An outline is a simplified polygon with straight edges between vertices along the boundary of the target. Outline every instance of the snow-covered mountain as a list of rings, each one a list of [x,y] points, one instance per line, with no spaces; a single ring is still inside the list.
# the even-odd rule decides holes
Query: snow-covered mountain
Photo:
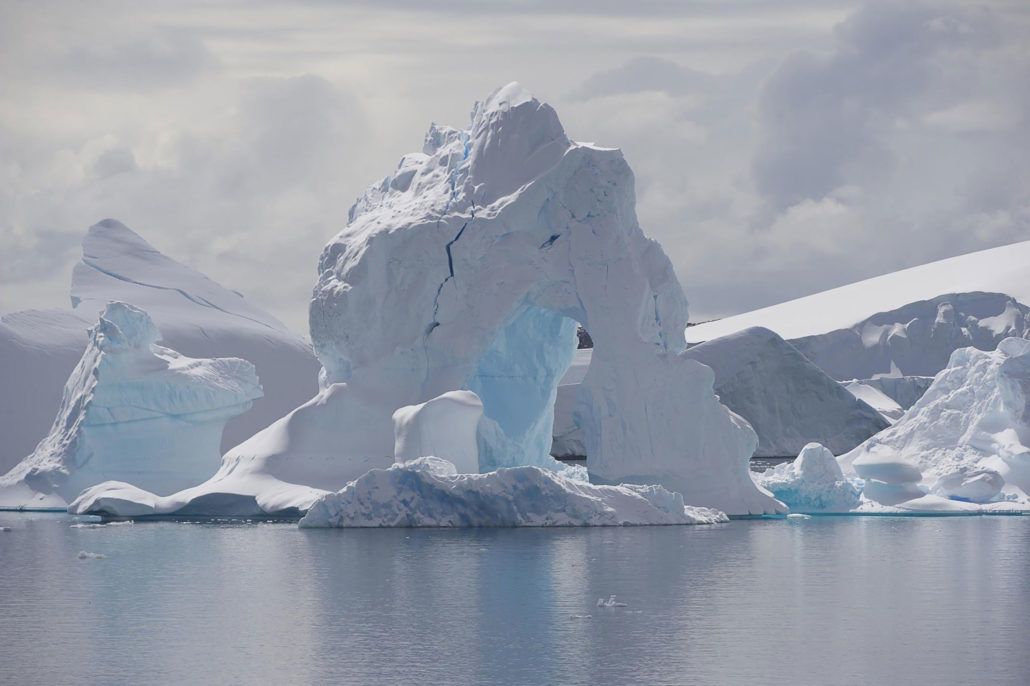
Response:
[[[785,339],[791,340],[848,328],[878,313],[896,310],[908,304],[932,299],[945,294],[984,292],[1005,294],[1026,305],[1030,305],[1030,240],[958,256],[883,275],[782,303],[688,328],[685,336],[689,342],[702,342],[755,326],[772,329]]]
[[[87,332],[110,301],[124,301],[148,312],[161,333],[163,343],[187,356],[200,358],[241,357],[255,364],[266,396],[255,401],[253,408],[230,421],[222,438],[222,450],[239,443],[315,394],[319,365],[307,343],[272,316],[247,301],[242,295],[223,287],[191,268],[165,256],[121,223],[109,219],[92,226],[84,237],[82,259],[73,270],[71,289],[73,309],[36,310],[6,314],[0,321],[0,471],[6,471],[27,455],[46,434],[61,400],[62,388],[87,346]]]

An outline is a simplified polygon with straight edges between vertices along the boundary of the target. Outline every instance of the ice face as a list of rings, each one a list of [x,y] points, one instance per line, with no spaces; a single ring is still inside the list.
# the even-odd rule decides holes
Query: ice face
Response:
[[[82,259],[73,271],[71,293],[74,309],[18,312],[0,318],[0,376],[6,387],[20,390],[0,394],[0,472],[6,472],[29,453],[47,433],[66,380],[82,356],[88,342],[87,332],[109,301],[128,302],[147,312],[161,333],[164,345],[195,358],[241,357],[254,363],[267,395],[254,401],[253,409],[230,420],[224,432],[221,450],[234,446],[311,397],[316,392],[319,365],[307,343],[236,292],[223,287],[193,269],[164,256],[133,231],[110,218],[90,227],[83,240]]]
[[[127,480],[158,493],[169,493],[200,482],[219,462],[219,444],[224,423],[247,409],[262,392],[252,364],[237,358],[194,360],[155,343],[161,336],[148,314],[129,304],[109,303],[90,335],[90,342],[64,388],[60,409],[49,433],[31,454],[0,479],[0,506],[17,508],[54,507],[69,501],[83,489],[108,480]]]
[[[1019,338],[1007,338],[991,353],[968,347],[953,352],[947,367],[936,376],[931,386],[897,423],[839,459],[845,470],[866,480],[865,497],[890,506],[927,495],[954,501],[1014,503],[1026,508],[1030,503],[1030,404],[1030,341]]]

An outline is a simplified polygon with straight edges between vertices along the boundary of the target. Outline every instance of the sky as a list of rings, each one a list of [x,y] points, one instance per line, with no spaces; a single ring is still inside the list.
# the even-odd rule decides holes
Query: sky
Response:
[[[365,188],[390,173],[404,153],[419,150],[430,122],[466,126],[473,103],[514,79],[556,108],[570,138],[622,149],[635,174],[638,216],[645,233],[659,240],[672,260],[697,321],[738,313],[902,268],[1030,237],[1030,5],[1022,0],[975,3],[700,1],[691,3],[605,0],[486,2],[471,0],[348,2],[189,2],[167,3],[0,0],[0,311],[67,306],[70,274],[87,226],[107,217],[119,219],[162,251],[236,290],[302,334],[321,247],[345,225],[349,207]]]

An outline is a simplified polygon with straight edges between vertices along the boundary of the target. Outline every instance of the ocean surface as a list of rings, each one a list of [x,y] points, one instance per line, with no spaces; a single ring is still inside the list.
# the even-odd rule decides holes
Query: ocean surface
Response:
[[[94,524],[100,520],[59,515],[0,513],[0,579],[0,684],[307,684],[1030,684],[1030,517],[830,517],[748,520],[713,526],[604,529],[298,530],[293,523],[242,522]],[[626,606],[597,607],[597,600],[612,595]]]

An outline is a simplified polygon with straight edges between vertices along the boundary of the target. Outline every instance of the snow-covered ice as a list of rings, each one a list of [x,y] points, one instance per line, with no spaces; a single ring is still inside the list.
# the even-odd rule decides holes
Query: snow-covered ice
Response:
[[[471,391],[451,391],[419,405],[409,406],[398,409],[393,415],[395,439],[394,456],[399,461],[406,461],[429,455],[447,455],[449,460],[460,473],[476,473],[480,472],[477,438],[477,429],[483,413],[482,403],[477,395]]]
[[[1030,341],[1018,337],[1003,340],[994,352],[968,348],[954,351],[946,368],[938,373],[929,389],[898,422],[839,459],[844,471],[865,480],[864,498],[872,502],[865,509],[883,506],[932,511],[974,511],[1030,508],[1030,365]]]
[[[221,450],[234,446],[315,394],[319,365],[308,344],[272,316],[193,269],[166,257],[123,224],[109,218],[90,227],[83,240],[81,260],[73,270],[71,288],[73,309],[35,310],[8,314],[0,318],[0,375],[5,391],[0,396],[0,473],[8,471],[45,436],[61,400],[63,385],[87,347],[87,332],[109,301],[124,301],[148,312],[160,331],[163,345],[195,358],[240,357],[255,365],[266,395],[255,400],[252,409],[230,420],[223,435]]]
[[[219,444],[226,421],[247,410],[262,391],[252,364],[238,358],[192,359],[156,343],[161,336],[147,313],[131,305],[116,302],[108,304],[96,325],[90,331],[90,342],[65,385],[59,410],[49,433],[25,459],[0,478],[0,508],[64,508],[81,490],[107,480],[130,480],[155,492],[169,493],[199,482],[220,463]]]
[[[480,471],[515,464],[561,469],[549,455],[557,383],[573,359],[578,321],[594,338],[593,361],[582,384],[576,411],[586,444],[591,481],[659,484],[681,493],[689,503],[741,514],[776,512],[784,507],[752,482],[747,465],[757,439],[749,426],[715,399],[712,370],[681,355],[687,304],[670,262],[657,243],[646,238],[636,221],[631,171],[619,151],[569,142],[553,109],[512,83],[475,106],[469,130],[432,125],[421,153],[404,155],[395,173],[367,190],[350,211],[350,224],[323,249],[310,315],[311,336],[322,366],[320,394],[225,454],[220,471],[206,483],[162,501],[123,484],[94,490],[73,504],[75,511],[91,511],[103,501],[119,508],[165,509],[187,501],[194,512],[206,504],[225,508],[236,495],[244,506],[305,508],[320,489],[336,491],[374,468],[388,468],[395,460],[394,412],[460,389],[474,390],[484,406],[477,439]]]
[[[817,443],[811,443],[805,446],[794,461],[780,464],[754,476],[756,481],[773,493],[775,497],[785,503],[795,512],[838,513],[851,511],[860,504],[860,489],[845,477],[836,459],[828,449]]]
[[[728,521],[724,513],[706,508],[685,507],[682,496],[658,486],[625,485],[619,486],[602,486],[564,479],[553,472],[534,466],[506,468],[483,474],[458,474],[450,462],[429,456],[368,472],[338,492],[326,495],[312,506],[300,522],[300,527],[426,527],[611,526],[665,524],[707,524]]]

